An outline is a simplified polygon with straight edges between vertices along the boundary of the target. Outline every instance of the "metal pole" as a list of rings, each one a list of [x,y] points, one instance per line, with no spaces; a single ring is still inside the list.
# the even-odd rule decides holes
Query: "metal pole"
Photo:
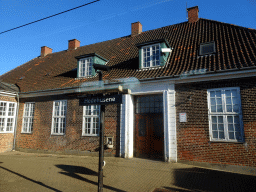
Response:
[[[101,105],[100,110],[100,141],[99,160],[98,180],[98,192],[103,192],[103,170],[104,152],[104,131],[105,113],[105,105]],[[99,80],[101,84],[102,82],[102,72],[100,71],[98,72],[99,76]]]
[[[101,192],[103,191],[103,169],[104,153],[104,129],[105,113],[105,105],[101,105],[101,111],[100,128],[100,144],[99,159],[99,163],[98,180],[98,191]]]

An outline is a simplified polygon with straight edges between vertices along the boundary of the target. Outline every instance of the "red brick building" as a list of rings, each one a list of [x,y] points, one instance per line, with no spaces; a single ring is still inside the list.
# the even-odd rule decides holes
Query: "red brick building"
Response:
[[[132,23],[131,30],[131,35],[107,41],[85,46],[80,46],[80,41],[73,39],[68,42],[68,49],[60,52],[53,53],[51,48],[45,46],[41,48],[41,55],[0,77],[1,82],[16,88],[11,98],[4,93],[0,100],[0,113],[3,117],[0,123],[2,128],[0,133],[1,151],[14,149],[24,151],[93,155],[97,154],[99,143],[99,121],[100,109],[99,105],[81,105],[85,100],[89,100],[108,90],[106,94],[112,96],[110,90],[122,93],[123,103],[106,105],[105,134],[106,141],[110,139],[113,145],[105,145],[105,154],[126,157],[160,158],[166,161],[181,162],[214,168],[256,174],[256,112],[255,86],[256,67],[256,30],[201,18],[197,17],[199,10],[197,6],[188,9],[188,21],[182,23],[143,32],[141,22]],[[92,65],[96,63],[110,67],[111,71],[104,71],[102,76],[104,86],[98,84],[99,77]],[[14,116],[2,115],[17,110]],[[4,104],[6,100],[15,103],[9,107],[9,103]],[[11,124],[14,129],[9,129]]]

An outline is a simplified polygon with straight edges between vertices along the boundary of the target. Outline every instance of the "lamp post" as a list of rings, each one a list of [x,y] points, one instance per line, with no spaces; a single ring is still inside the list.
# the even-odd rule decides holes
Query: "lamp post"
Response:
[[[104,151],[104,137],[105,119],[105,105],[101,105],[100,110],[100,141],[99,146],[100,144],[99,156],[99,160],[98,177],[98,192],[102,192],[103,190],[103,175]],[[106,66],[107,65],[93,64],[93,66],[96,71],[99,75],[99,81],[101,85],[103,85],[102,78],[102,71],[110,71],[110,67]]]

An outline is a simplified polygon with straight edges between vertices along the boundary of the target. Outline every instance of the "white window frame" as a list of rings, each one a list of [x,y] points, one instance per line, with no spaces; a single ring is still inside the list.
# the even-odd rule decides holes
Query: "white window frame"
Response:
[[[158,44],[154,44],[141,47],[141,66],[142,68],[146,68],[159,67],[160,66],[161,54],[161,47],[160,43],[156,43]],[[145,50],[143,50],[147,48],[151,49],[150,50],[150,66],[144,66],[144,58],[145,60],[144,54]],[[158,55],[159,53],[159,60],[157,64],[157,61],[153,60],[153,46],[159,46]]]
[[[229,87],[225,88],[207,89],[208,107],[209,127],[209,129],[210,141],[227,142],[243,142],[244,140],[243,120],[242,111],[241,101],[240,88],[238,87]],[[224,139],[217,138],[213,138],[213,130],[212,125],[213,127],[212,118],[214,116],[219,116],[223,117],[223,123],[219,123],[224,125]],[[239,117],[240,138],[239,139],[233,138],[235,139],[231,139],[229,138],[228,125],[228,116],[233,116],[232,120],[233,122],[232,126],[233,126],[235,125],[234,121],[234,117],[237,116]],[[238,103],[237,102],[238,108],[238,112],[228,112],[227,109],[227,97],[225,93],[226,91],[230,91],[232,90],[236,90]],[[218,106],[222,106],[222,112],[213,112],[212,113],[211,108],[210,91],[220,91],[221,93],[221,97],[222,104]],[[233,104],[231,104],[231,109],[232,108]],[[234,126],[233,129],[235,129]]]
[[[100,107],[102,106],[98,105],[88,105],[84,106],[83,107],[83,119],[82,132],[82,136],[99,136],[100,128]],[[86,114],[86,109],[89,109],[86,107],[91,107],[91,113],[93,110],[97,110],[98,112],[98,114],[92,114],[90,115]],[[94,128],[93,126],[96,124],[96,129],[98,130],[98,134],[96,133],[92,133]],[[86,124],[90,124],[90,133],[87,133],[87,129]],[[93,122],[94,118],[98,118],[98,127],[97,125],[94,121]],[[90,122],[89,122],[85,120],[90,119]],[[95,109],[96,106],[99,108],[97,109]]]
[[[20,133],[32,133],[33,129],[34,114],[35,108],[35,102],[25,102],[24,107],[23,115],[22,128],[22,132]],[[29,109],[27,110],[28,116],[26,113],[26,109]],[[29,120],[25,123],[25,119]]]
[[[64,135],[66,130],[66,123],[67,107],[67,100],[57,100],[53,102],[52,120],[51,133],[51,135]],[[57,103],[59,103],[58,105],[60,106],[58,110],[58,114],[60,115],[56,115],[56,109],[55,107]],[[55,131],[55,126],[54,128],[55,121],[53,120],[58,119],[57,126],[57,131]],[[62,115],[61,111],[62,113],[62,109],[64,102],[65,104],[64,112]],[[65,120],[63,121],[61,122],[63,123],[60,123],[63,118]],[[62,132],[61,130],[60,128],[62,128]],[[61,125],[65,124],[64,125],[64,126]]]
[[[79,77],[87,77],[92,76],[93,61],[93,57],[86,57],[88,58],[83,58],[79,60]]]
[[[1,101],[0,102],[0,109],[2,108],[2,104],[5,104],[5,109],[4,111],[0,111],[0,134],[3,133],[14,133],[15,120],[16,114],[16,104],[15,102]],[[10,119],[12,122],[12,126],[11,126],[8,128],[12,130],[7,130],[9,121]],[[10,105],[11,104],[15,105],[11,108]],[[11,111],[8,110],[12,109],[12,111]],[[10,116],[10,111],[11,113],[11,115]],[[2,121],[3,119],[3,123]]]

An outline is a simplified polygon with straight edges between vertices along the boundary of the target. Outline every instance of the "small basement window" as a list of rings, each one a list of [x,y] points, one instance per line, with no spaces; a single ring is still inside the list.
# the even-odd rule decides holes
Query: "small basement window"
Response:
[[[200,56],[211,54],[216,52],[215,44],[214,40],[213,42],[209,42],[200,44],[200,48],[199,53]]]

